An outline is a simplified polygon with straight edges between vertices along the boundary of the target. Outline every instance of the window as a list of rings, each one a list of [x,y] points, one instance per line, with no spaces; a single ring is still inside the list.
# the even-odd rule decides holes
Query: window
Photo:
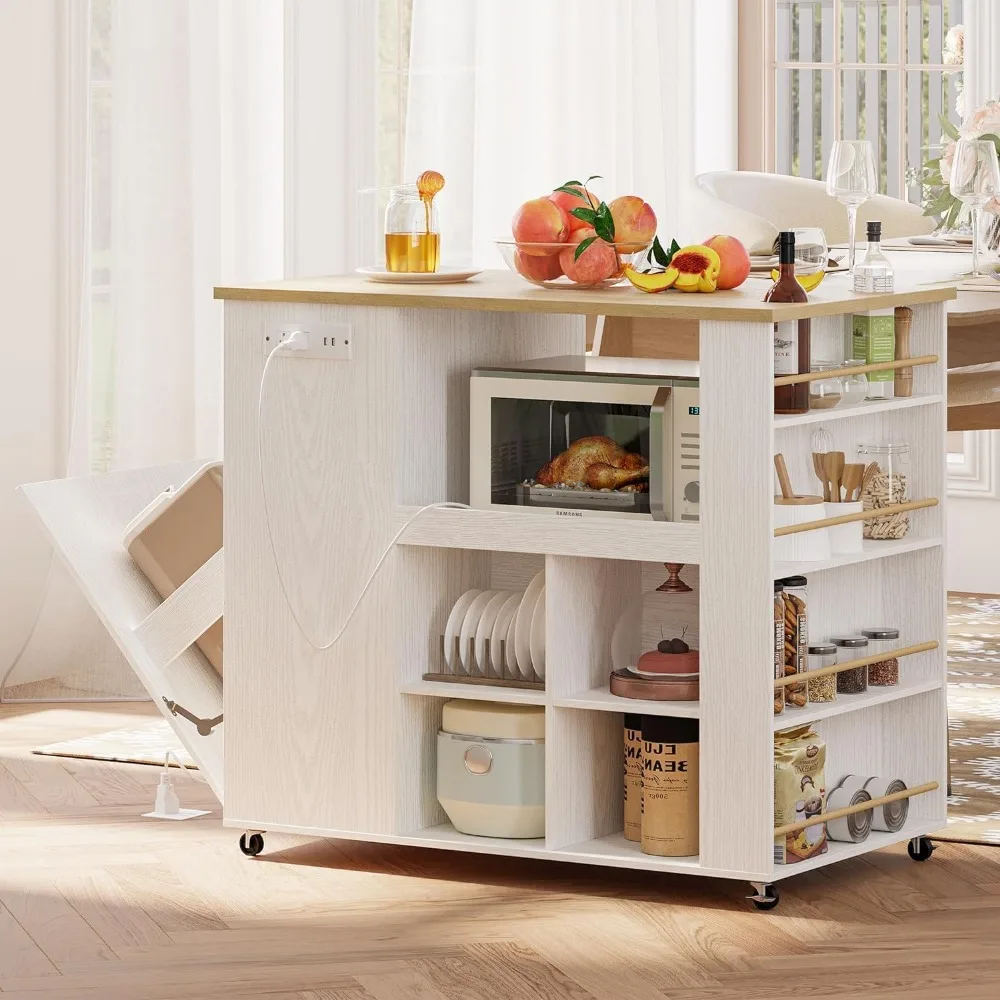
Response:
[[[405,146],[405,135],[411,22],[413,0],[379,0],[378,112],[379,116],[379,143],[378,156],[379,172],[378,187],[385,188],[402,183]]]
[[[953,121],[960,117],[955,110],[961,91],[961,48],[950,30],[963,23],[963,0],[769,0],[771,23],[766,29],[774,48],[767,61],[774,106],[772,135],[766,138],[767,169],[822,180],[829,150],[835,139],[870,139],[876,149],[882,193],[921,203],[920,169],[941,141],[940,113]]]

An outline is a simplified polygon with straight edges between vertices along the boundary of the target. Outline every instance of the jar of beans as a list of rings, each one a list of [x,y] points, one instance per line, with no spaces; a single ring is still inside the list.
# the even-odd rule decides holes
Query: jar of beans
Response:
[[[837,646],[837,660],[838,664],[866,657],[869,653],[869,641],[866,637],[859,635],[832,637],[831,642]],[[860,666],[837,673],[837,693],[842,694],[855,694],[867,691],[868,685],[867,666]]]
[[[808,702],[813,703],[822,703],[835,701],[837,692],[837,675],[832,673],[817,678],[808,680]],[[822,643],[808,646],[808,653],[807,672],[835,665],[837,660],[838,647],[832,643]]]
[[[807,662],[808,638],[808,581],[804,575],[782,578],[784,609],[784,673],[786,677],[799,674],[805,674]],[[802,681],[785,686],[785,707],[804,707],[807,703],[807,687],[804,677]]]
[[[898,684],[899,676],[899,666],[898,659],[890,654],[897,647],[900,634],[899,629],[890,627],[874,628],[863,628],[862,633],[869,641],[870,655],[885,653],[885,659],[868,665],[868,684],[874,686],[892,686]]]
[[[774,680],[784,678],[784,614],[785,608],[783,596],[783,583],[777,579],[774,583]],[[785,701],[784,687],[774,687],[774,714],[779,714],[784,711]]]

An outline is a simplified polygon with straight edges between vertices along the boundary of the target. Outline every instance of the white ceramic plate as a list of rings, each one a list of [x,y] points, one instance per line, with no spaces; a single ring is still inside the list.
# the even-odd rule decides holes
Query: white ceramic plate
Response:
[[[474,663],[471,658],[470,643],[474,641],[479,622],[486,607],[497,595],[497,591],[488,590],[481,593],[475,598],[469,607],[464,620],[460,634],[459,661],[466,674],[473,674]]]
[[[455,672],[458,664],[455,658],[455,639],[459,636],[467,612],[474,599],[480,595],[482,591],[475,589],[464,592],[455,603],[447,621],[444,632],[444,649],[445,661],[449,672]]]
[[[446,266],[440,266],[436,272],[390,272],[383,266],[373,266],[371,267],[358,267],[355,272],[365,277],[369,280],[378,282],[404,284],[440,284],[464,282],[481,273],[481,269],[475,269]]]
[[[506,670],[508,678],[515,679],[519,677],[515,651],[516,641],[517,612],[520,606],[520,601],[517,609],[511,617],[506,638],[505,650]],[[523,593],[520,598],[523,600]]]
[[[544,571],[539,571],[527,587],[516,616],[515,651],[518,669],[524,679],[532,679],[532,668],[530,642],[531,624],[538,596],[544,585]]]
[[[484,609],[477,625],[474,640],[475,660],[480,676],[489,676],[489,662],[486,645],[487,641],[492,635],[494,626],[501,609],[512,596],[510,591],[497,591]]]
[[[545,589],[543,585],[538,597],[533,615],[530,634],[530,651],[533,669],[539,678],[544,679],[545,673],[545,619],[546,615],[545,604]]]
[[[506,641],[512,623],[515,619],[523,594],[519,592],[511,595],[501,607],[496,618],[490,638],[490,650],[493,676],[498,677],[503,676],[504,668],[502,641]]]

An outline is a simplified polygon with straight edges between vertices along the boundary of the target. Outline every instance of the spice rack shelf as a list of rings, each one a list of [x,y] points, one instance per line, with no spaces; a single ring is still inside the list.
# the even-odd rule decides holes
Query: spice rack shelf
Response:
[[[783,713],[774,716],[774,731],[790,729],[800,725],[835,717],[934,691],[942,690],[944,683],[942,678],[907,680],[904,676],[896,686],[869,688],[867,692],[856,694],[838,694],[836,701],[825,703],[809,703],[800,709],[787,707]]]
[[[776,430],[810,424],[823,423],[884,413],[890,413],[913,408],[945,403],[945,398],[942,394],[933,393],[902,397],[886,400],[865,402],[854,406],[840,406],[827,409],[814,409],[804,414],[783,414],[774,416],[774,426]]]
[[[859,296],[833,281],[795,305],[764,303],[755,284],[713,295],[641,295],[628,288],[549,290],[531,286],[517,275],[486,271],[463,285],[384,287],[346,276],[218,291],[225,300],[226,504],[226,778],[225,825],[242,830],[272,831],[773,883],[944,827],[945,741],[946,302],[957,289],[898,283],[895,292]],[[612,314],[648,322],[658,357],[669,357],[680,319],[699,323],[699,523],[676,523],[610,516],[561,516],[529,510],[428,509],[404,529],[339,643],[321,652],[304,642],[283,595],[283,581],[298,617],[315,637],[335,634],[383,551],[411,515],[429,503],[470,501],[471,448],[483,446],[469,420],[472,369],[586,353],[587,318]],[[436,796],[436,750],[444,699],[454,697],[545,706],[545,839],[524,841],[464,836],[447,823]],[[823,423],[836,450],[855,456],[861,443],[904,441],[912,446],[908,496],[940,499],[940,506],[915,511],[903,539],[865,543],[860,552],[809,564],[773,560],[774,453],[783,452],[797,493],[816,493],[809,440]],[[914,799],[908,824],[896,834],[873,833],[863,844],[831,843],[826,855],[788,866],[774,866],[774,729],[813,721],[826,746],[829,785],[847,773],[898,777],[910,786],[936,781],[942,787]],[[855,311],[899,307],[912,309],[911,354],[929,363],[914,365],[912,397],[788,417],[774,415],[774,323],[810,319],[814,350],[841,349]],[[940,647],[901,667],[901,685],[773,716],[774,578],[808,575],[810,630],[828,636],[880,624],[898,626],[905,642],[936,640]],[[625,713],[676,715],[699,718],[698,856],[651,857],[623,836],[623,719]],[[471,588],[516,590],[545,568],[545,691],[422,680],[439,662],[438,639],[457,598]],[[690,565],[680,577],[698,588],[677,620],[698,627],[700,702],[650,703],[613,697],[608,690],[610,636],[624,613],[648,587],[652,562]],[[354,357],[334,365],[282,354],[268,367],[266,431],[259,434],[263,331],[289,325],[350,324]],[[275,511],[273,552],[259,488],[262,473]],[[394,753],[371,753],[373,735],[395,740]]]

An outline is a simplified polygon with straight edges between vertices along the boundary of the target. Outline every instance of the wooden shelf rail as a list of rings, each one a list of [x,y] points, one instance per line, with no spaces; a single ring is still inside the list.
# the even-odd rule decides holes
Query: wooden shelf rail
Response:
[[[939,502],[938,498],[932,497],[895,504],[863,511],[784,526],[774,529],[774,537],[778,537],[858,521],[875,519],[909,511],[937,506]]]
[[[940,645],[935,639],[924,642],[886,651],[831,666],[789,675],[774,681],[775,688],[802,683],[806,681],[880,662],[887,659],[903,657],[926,651],[937,649]]]
[[[783,825],[775,828],[773,833],[776,837],[799,831],[818,824],[827,822],[860,812],[866,811],[890,803],[936,790],[940,787],[938,781],[932,781],[894,793],[873,798],[869,801],[845,807],[829,812],[822,813],[805,820]]]
[[[837,376],[891,370],[937,363],[940,359],[938,355],[924,355],[918,357],[846,367],[820,372],[813,372],[775,377],[774,386],[781,386],[813,381]]]

